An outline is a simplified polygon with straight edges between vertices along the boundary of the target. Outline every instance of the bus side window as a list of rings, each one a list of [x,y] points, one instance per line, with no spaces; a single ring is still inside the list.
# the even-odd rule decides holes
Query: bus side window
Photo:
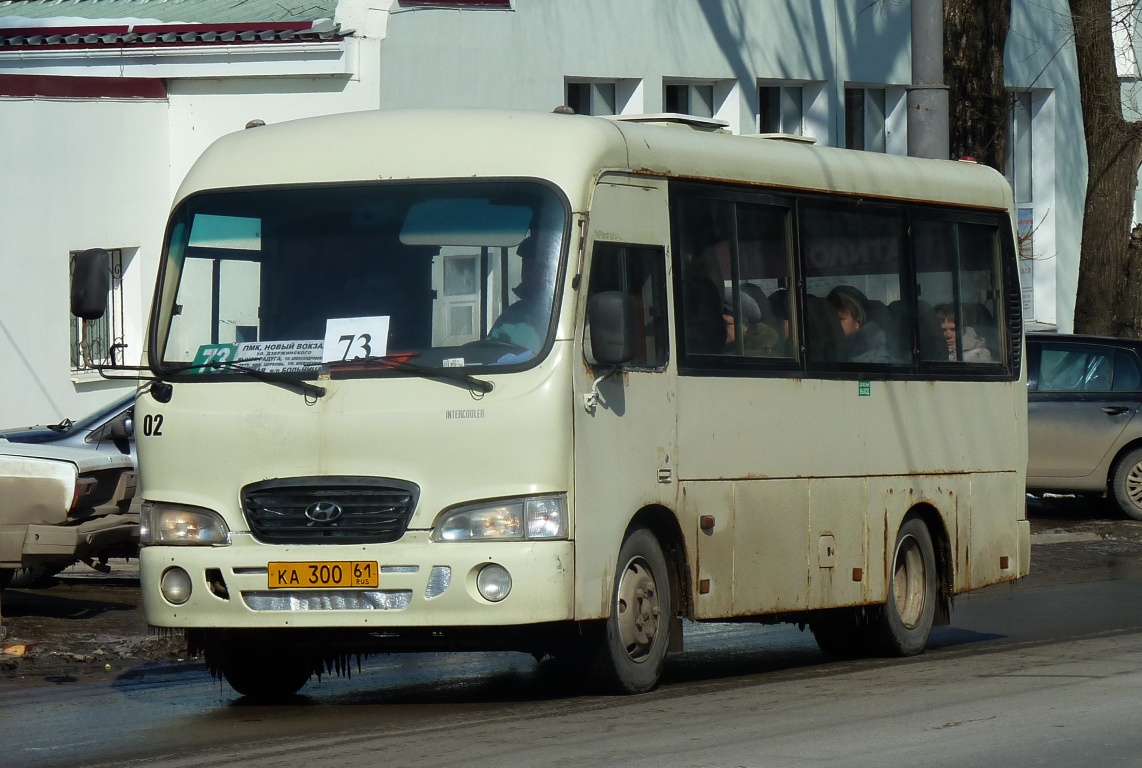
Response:
[[[806,293],[806,347],[809,361],[820,369],[853,370],[852,365],[911,365],[911,333],[912,311],[903,303],[904,248],[901,212],[888,206],[855,205],[834,201],[805,201],[800,207],[803,270]]]
[[[926,336],[933,333],[931,318],[920,317],[925,324],[920,329],[921,357],[922,361],[976,364],[1003,363],[1005,351],[997,298],[1000,284],[996,228],[991,225],[916,217],[911,226],[916,268],[917,288],[921,306],[931,306],[936,316],[935,325],[944,340],[943,344],[925,342]]]
[[[630,245],[607,242],[596,242],[594,246],[588,296],[605,291],[621,291],[631,296],[635,307],[636,324],[635,355],[627,368],[661,369],[665,367],[668,347],[667,336],[668,321],[665,286],[665,251],[662,247]],[[584,351],[587,362],[593,366],[596,362],[589,348],[590,332],[588,315],[584,329]]]

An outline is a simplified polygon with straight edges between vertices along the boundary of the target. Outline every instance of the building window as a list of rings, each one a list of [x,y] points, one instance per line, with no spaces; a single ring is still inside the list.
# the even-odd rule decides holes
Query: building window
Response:
[[[776,133],[803,136],[803,89],[799,86],[764,85],[759,87],[759,133]]]
[[[1006,175],[1013,188],[1016,202],[1026,204],[1033,201],[1032,188],[1032,93],[1024,91],[1012,94],[1009,129],[1011,139],[1006,161]]]
[[[668,113],[684,114],[705,118],[713,118],[716,111],[714,100],[714,85],[710,83],[691,83],[687,84],[665,84],[664,89],[664,111]]]
[[[616,98],[616,83],[612,81],[568,81],[566,85],[566,99],[565,104],[573,110],[576,114],[605,116],[619,114]]]
[[[122,249],[109,249],[111,277],[107,310],[101,318],[94,320],[82,320],[73,316],[71,322],[70,362],[73,372],[93,371],[99,365],[124,362],[124,345],[123,291],[122,284],[124,269]],[[70,270],[73,270],[77,251],[70,254]]]
[[[853,149],[880,152],[886,152],[886,91],[882,88],[845,88],[845,147]]]

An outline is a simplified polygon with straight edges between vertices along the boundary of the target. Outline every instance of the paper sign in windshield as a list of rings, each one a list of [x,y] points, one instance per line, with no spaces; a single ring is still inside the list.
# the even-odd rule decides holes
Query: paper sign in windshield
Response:
[[[242,359],[251,361],[243,364],[265,372],[280,373],[313,371],[319,369],[322,361],[323,342],[319,340],[292,340],[286,341],[245,342],[238,345],[236,360],[241,363]]]
[[[386,355],[389,324],[390,316],[378,316],[374,317],[336,318],[327,320],[322,362],[339,362],[368,357],[382,357]]]
[[[191,365],[190,372],[201,373],[224,371],[231,365],[272,373],[306,372],[318,370],[322,362],[323,341],[319,340],[284,340],[280,341],[245,342],[240,344],[213,344],[200,346]]]

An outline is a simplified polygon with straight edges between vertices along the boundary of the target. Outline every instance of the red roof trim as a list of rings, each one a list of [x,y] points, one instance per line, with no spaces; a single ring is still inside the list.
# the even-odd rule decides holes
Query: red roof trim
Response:
[[[414,5],[448,7],[484,7],[511,8],[511,0],[399,0],[401,5]]]
[[[277,23],[249,23],[215,24],[196,23],[190,24],[171,24],[137,25],[131,27],[130,31],[140,34],[153,33],[163,34],[168,33],[204,32],[249,31],[311,31],[313,22],[279,22]]]
[[[279,22],[275,23],[195,24],[86,26],[17,28],[0,28],[0,52],[7,50],[26,50],[149,47],[171,47],[215,45],[274,44],[300,42],[337,42],[345,37],[337,27],[314,30],[312,22]]]
[[[164,80],[149,78],[120,78],[20,75],[0,75],[0,97],[93,99],[98,98],[129,98],[166,100],[167,88]]]
[[[131,28],[127,25],[106,26],[58,27],[0,27],[0,38],[20,36],[26,37],[39,35],[44,36],[94,35],[117,34],[127,34]]]

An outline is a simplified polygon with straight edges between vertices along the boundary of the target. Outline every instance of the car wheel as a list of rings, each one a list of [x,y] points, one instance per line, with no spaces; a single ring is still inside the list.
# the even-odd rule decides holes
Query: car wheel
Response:
[[[1142,520],[1142,448],[1136,448],[1123,455],[1116,463],[1112,478],[1111,490],[1113,498],[1122,512],[1133,519]]]

